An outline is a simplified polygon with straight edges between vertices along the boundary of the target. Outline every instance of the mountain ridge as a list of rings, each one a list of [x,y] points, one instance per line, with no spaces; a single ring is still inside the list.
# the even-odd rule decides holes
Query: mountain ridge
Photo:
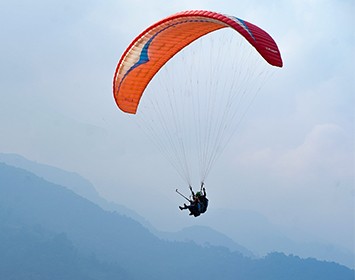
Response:
[[[109,202],[98,193],[92,183],[75,172],[69,172],[62,169],[29,160],[20,155],[7,153],[0,153],[0,161],[8,164],[12,166],[19,167],[29,171],[46,180],[65,187],[73,191],[77,194],[91,201],[107,211],[115,211],[138,222],[159,238],[172,241],[190,240],[201,245],[209,243],[211,245],[228,247],[231,251],[236,250],[243,253],[246,256],[264,256],[268,253],[274,251],[281,251],[304,257],[313,257],[322,260],[334,261],[338,263],[344,264],[351,268],[355,267],[354,260],[355,256],[352,252],[337,247],[331,244],[325,244],[317,242],[311,242],[303,243],[295,241],[282,231],[272,224],[264,217],[259,214],[249,211],[222,209],[216,209],[210,210],[204,220],[206,224],[196,223],[195,234],[188,233],[189,228],[183,229],[177,232],[167,232],[158,230],[145,218],[138,214],[133,210],[123,205],[113,202]],[[206,235],[208,231],[210,239],[208,242],[202,242],[200,236]],[[227,223],[221,223],[221,217],[225,217],[222,220],[229,219]],[[206,225],[214,224],[214,228],[208,226],[209,230],[207,231]],[[238,224],[238,227],[229,227],[233,224]],[[197,229],[201,230],[197,233]]]
[[[134,279],[180,279],[185,277],[185,270],[189,271],[190,277],[200,277],[200,270],[193,269],[200,266],[206,274],[204,279],[224,279],[229,280],[241,278],[246,280],[263,279],[291,279],[313,280],[314,274],[321,279],[334,279],[335,275],[350,280],[354,271],[335,263],[321,262],[314,259],[304,259],[279,253],[273,253],[259,259],[250,259],[223,247],[202,247],[192,242],[171,242],[160,240],[137,222],[131,219],[113,212],[108,212],[91,202],[79,196],[66,188],[47,181],[25,170],[0,163],[0,227],[27,228],[40,227],[57,235],[64,234],[80,254],[88,256],[93,255],[101,262],[116,263]],[[289,272],[291,268],[293,272],[291,276]],[[274,277],[281,274],[279,278]],[[0,244],[4,244],[1,239]]]

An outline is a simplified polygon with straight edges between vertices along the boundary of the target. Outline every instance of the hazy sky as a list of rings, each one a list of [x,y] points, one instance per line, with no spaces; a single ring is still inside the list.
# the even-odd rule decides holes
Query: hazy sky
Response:
[[[39,0],[5,1],[0,2],[0,152],[17,153],[30,159],[78,173],[91,181],[101,195],[135,210],[161,229],[174,230],[196,222],[178,210],[177,205],[183,201],[174,193],[176,186],[187,193],[187,188],[176,173],[130,120],[116,107],[112,94],[112,79],[117,62],[130,41],[149,25],[162,18],[179,11],[193,9],[212,10],[239,17],[262,27],[275,39],[282,54],[284,67],[275,73],[253,105],[240,130],[214,168],[206,184],[213,208],[244,209],[261,213],[275,224],[304,231],[318,239],[328,241],[354,250],[354,105],[354,2],[337,0],[249,1],[165,1],[161,0],[103,1]]]

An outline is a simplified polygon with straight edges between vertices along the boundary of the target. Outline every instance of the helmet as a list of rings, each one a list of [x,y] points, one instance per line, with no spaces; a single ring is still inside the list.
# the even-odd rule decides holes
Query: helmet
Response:
[[[198,197],[202,196],[201,192],[197,192],[196,195]]]

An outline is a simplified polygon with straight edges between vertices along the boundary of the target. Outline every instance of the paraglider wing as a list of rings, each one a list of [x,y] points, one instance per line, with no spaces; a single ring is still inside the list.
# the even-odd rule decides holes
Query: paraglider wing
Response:
[[[242,35],[259,53],[268,63],[274,66],[282,67],[282,60],[277,45],[270,35],[258,27],[250,23],[234,17],[225,15],[219,13],[206,11],[185,11],[168,17],[150,26],[137,37],[133,41],[123,54],[116,69],[113,84],[114,98],[119,108],[126,113],[135,114],[137,110],[139,102],[144,91],[150,81],[163,65],[178,52],[185,47],[202,36],[219,29],[228,27],[232,28]]]

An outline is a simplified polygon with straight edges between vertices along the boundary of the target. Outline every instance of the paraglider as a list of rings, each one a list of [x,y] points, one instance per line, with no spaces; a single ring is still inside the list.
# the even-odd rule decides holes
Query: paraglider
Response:
[[[199,191],[195,194],[191,186],[189,186],[192,195],[192,199],[190,199],[183,195],[176,188],[176,192],[182,196],[189,201],[190,204],[188,205],[184,203],[184,206],[179,206],[180,211],[181,210],[188,209],[190,212],[189,216],[190,215],[194,215],[192,216],[197,217],[206,212],[208,207],[208,201],[209,201],[206,196],[206,191],[204,187],[204,185],[202,182],[201,186],[201,190]]]
[[[113,83],[114,98],[119,109],[140,119],[142,127],[155,142],[157,146],[188,185],[192,185],[192,175],[198,168],[200,175],[198,179],[203,185],[212,167],[233,135],[267,76],[267,71],[260,67],[282,67],[283,62],[278,48],[272,37],[258,26],[235,17],[208,11],[193,10],[178,13],[161,20],[147,28],[133,40],[122,55],[115,72]],[[242,42],[228,50],[221,49],[221,54],[212,53],[206,56],[204,47],[200,48],[180,63],[175,63],[175,57],[183,57],[185,50],[191,49],[210,34],[212,38],[223,29],[229,29],[233,31],[228,40],[234,40],[236,36]],[[209,44],[218,48],[233,46],[229,41],[218,43]],[[181,65],[180,71],[170,70],[172,65]],[[197,59],[200,55],[202,65],[199,69]],[[156,82],[166,82],[165,86],[155,85]],[[235,63],[233,58],[236,54],[240,56]],[[204,64],[210,59],[214,59],[209,65]],[[258,62],[251,63],[251,57]],[[183,209],[190,209],[187,204]],[[245,52],[241,45],[245,46]],[[189,62],[192,66],[188,67]]]
[[[264,31],[258,27],[250,23],[237,18],[213,12],[205,11],[188,11],[181,12],[166,18],[150,26],[137,37],[135,39],[126,50],[119,61],[115,74],[113,87],[115,100],[119,108],[123,111],[127,113],[135,114],[142,95],[146,87],[152,78],[167,61],[182,49],[202,36],[219,29],[228,27],[232,28],[243,36],[260,54],[268,63],[274,66],[282,67],[282,60],[277,46],[273,39]]]

